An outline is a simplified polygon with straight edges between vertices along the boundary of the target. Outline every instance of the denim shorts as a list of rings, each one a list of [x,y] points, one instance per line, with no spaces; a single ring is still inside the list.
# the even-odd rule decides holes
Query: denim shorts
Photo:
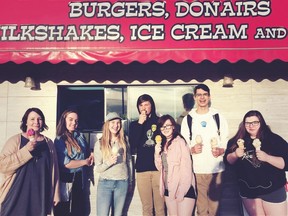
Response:
[[[192,185],[184,197],[185,198],[189,198],[196,199],[196,196],[194,188],[193,189]],[[164,196],[169,196],[169,192],[168,189],[165,189],[164,194]]]
[[[267,202],[274,203],[280,203],[285,201],[287,197],[285,187],[281,187],[281,188],[268,194],[262,195],[261,195],[258,197]]]
[[[240,195],[241,198],[248,199],[254,199],[258,198],[263,200],[264,201],[272,203],[281,203],[285,201],[287,197],[287,196],[286,192],[285,187],[281,187],[281,188],[274,191],[268,194],[260,195],[258,195],[258,196],[254,198],[250,198],[244,197]]]

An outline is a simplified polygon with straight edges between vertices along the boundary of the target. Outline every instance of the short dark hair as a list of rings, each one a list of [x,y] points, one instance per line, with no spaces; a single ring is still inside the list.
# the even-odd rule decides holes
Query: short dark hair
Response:
[[[45,117],[42,111],[38,108],[32,107],[34,108],[31,108],[27,109],[22,118],[22,119],[21,123],[20,128],[22,131],[22,132],[26,132],[27,130],[27,123],[28,115],[32,112],[36,112],[42,119],[43,123],[41,129],[40,127],[40,132],[44,131],[45,129],[47,130],[50,128],[46,125],[45,118]]]
[[[200,89],[204,90],[204,91],[208,92],[209,96],[210,94],[210,90],[208,86],[204,84],[201,84],[197,85],[194,89],[194,95],[196,95],[197,90]]]
[[[186,110],[191,110],[194,106],[194,102],[195,104],[194,98],[192,93],[187,93],[188,94],[184,94],[182,97],[183,105]]]
[[[153,99],[150,95],[146,94],[142,94],[144,95],[140,95],[137,100],[137,108],[139,113],[140,113],[139,106],[142,103],[146,101],[149,101],[151,104],[151,116],[157,116],[156,113],[156,109],[155,104]]]

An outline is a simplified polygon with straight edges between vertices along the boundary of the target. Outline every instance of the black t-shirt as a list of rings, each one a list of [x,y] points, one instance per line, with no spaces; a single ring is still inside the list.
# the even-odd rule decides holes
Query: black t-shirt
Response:
[[[260,195],[268,194],[284,186],[286,182],[285,170],[287,170],[288,166],[288,146],[286,141],[282,138],[274,133],[269,133],[271,134],[265,136],[264,140],[261,140],[261,150],[272,156],[278,156],[283,158],[285,162],[285,166],[284,169],[279,169],[266,162],[263,162],[257,159],[255,149],[252,144],[253,140],[248,136],[244,138],[245,144],[245,155],[237,160],[232,166],[235,170],[238,178],[238,182],[241,196],[249,198],[255,198]],[[231,147],[235,144],[231,139],[228,143],[226,152],[224,156],[224,160],[227,165],[231,165],[227,162],[227,155],[232,152]]]
[[[133,153],[137,152],[136,167],[136,171],[139,172],[152,171],[156,171],[157,169],[155,166],[154,162],[155,142],[155,137],[157,134],[157,124],[158,118],[156,115],[155,117],[151,116],[142,124],[138,124],[138,120],[131,122],[129,129],[129,142]]]

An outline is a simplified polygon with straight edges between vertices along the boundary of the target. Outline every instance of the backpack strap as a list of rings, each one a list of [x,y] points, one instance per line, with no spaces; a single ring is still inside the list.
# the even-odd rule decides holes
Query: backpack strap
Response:
[[[219,137],[220,135],[220,123],[219,114],[217,113],[213,115],[213,117],[217,125],[217,131]]]
[[[189,136],[190,142],[192,139],[192,116],[188,114],[187,117],[187,122],[189,130],[189,134],[190,132]],[[217,113],[213,115],[213,117],[216,123],[217,127],[217,131],[219,138],[220,136],[220,121],[219,114]]]
[[[192,139],[192,116],[188,114],[187,117],[187,122],[189,130],[190,135],[189,133],[189,138],[190,142]]]

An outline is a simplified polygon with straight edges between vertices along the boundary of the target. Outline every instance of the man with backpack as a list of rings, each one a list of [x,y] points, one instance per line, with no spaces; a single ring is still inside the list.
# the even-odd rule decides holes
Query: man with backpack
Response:
[[[187,116],[183,120],[181,126],[181,134],[183,135],[190,147],[193,160],[193,167],[196,178],[196,182],[198,194],[196,205],[198,216],[214,216],[219,215],[219,205],[221,197],[222,187],[222,174],[225,169],[223,157],[227,145],[228,137],[228,125],[226,120],[217,110],[210,107],[211,101],[210,88],[204,84],[199,84],[194,89],[194,97],[197,107],[191,110]]]

